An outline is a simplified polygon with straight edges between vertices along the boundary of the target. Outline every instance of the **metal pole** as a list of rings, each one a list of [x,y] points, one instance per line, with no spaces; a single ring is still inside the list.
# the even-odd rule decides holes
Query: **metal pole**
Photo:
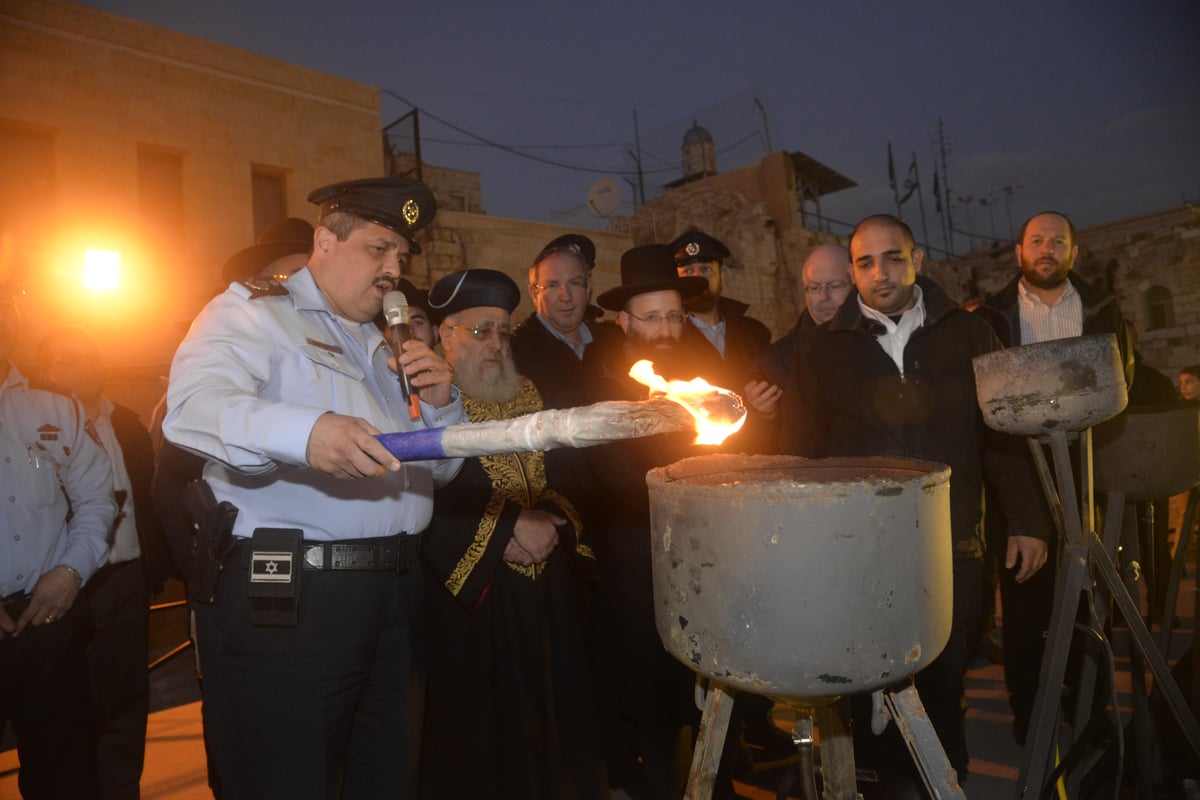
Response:
[[[919,178],[919,167],[917,173],[917,177],[915,189],[918,199],[923,235],[927,249],[930,245],[930,240],[928,234],[925,211],[923,203],[922,193]],[[915,150],[912,154],[913,163],[915,166],[916,162]]]
[[[633,122],[635,134],[635,162],[638,178],[638,207],[642,206],[645,202],[644,179],[642,165],[642,159],[640,147],[640,135],[636,108],[633,111]]]

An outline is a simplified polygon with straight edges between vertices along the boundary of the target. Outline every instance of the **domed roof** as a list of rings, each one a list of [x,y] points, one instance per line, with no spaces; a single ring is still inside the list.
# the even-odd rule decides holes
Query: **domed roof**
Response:
[[[683,140],[683,147],[700,144],[713,144],[713,139],[708,130],[701,126],[694,119],[692,127],[685,133]]]

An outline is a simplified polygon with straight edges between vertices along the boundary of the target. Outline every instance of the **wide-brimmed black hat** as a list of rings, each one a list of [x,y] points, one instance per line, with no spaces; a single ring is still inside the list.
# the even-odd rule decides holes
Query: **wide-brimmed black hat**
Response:
[[[564,252],[570,253],[577,257],[589,270],[595,267],[596,249],[591,239],[579,234],[565,234],[554,239],[546,245],[533,261],[531,266],[535,266],[545,259],[557,253]]]
[[[595,300],[602,308],[615,311],[623,310],[629,298],[641,294],[674,289],[685,299],[701,292],[709,285],[707,279],[699,276],[679,277],[671,249],[668,245],[655,244],[636,247],[625,252],[621,259],[621,284],[600,294]]]
[[[416,232],[430,224],[436,215],[436,202],[432,191],[422,182],[414,179],[391,177],[353,180],[332,184],[315,190],[308,195],[308,200],[320,205],[320,219],[335,211],[344,211],[397,232],[409,242],[411,253],[419,254],[421,249],[415,238]]]
[[[468,269],[449,274],[438,281],[428,293],[429,311],[435,322],[440,324],[446,317],[465,309],[484,306],[504,308],[511,314],[519,304],[521,296],[520,289],[512,278],[500,271],[488,269]]]
[[[424,310],[426,314],[432,318],[433,315],[428,300],[429,291],[423,289],[419,289],[413,284],[405,278],[401,278],[396,281],[395,290],[403,294],[408,305],[418,307]]]
[[[237,252],[226,261],[221,270],[222,280],[226,282],[242,281],[255,277],[265,267],[284,256],[312,252],[314,228],[311,224],[301,218],[289,217],[272,224],[259,235],[255,244]]]
[[[700,230],[693,229],[685,232],[675,239],[670,245],[673,252],[675,264],[679,266],[696,263],[722,262],[730,256],[730,251],[722,242]]]

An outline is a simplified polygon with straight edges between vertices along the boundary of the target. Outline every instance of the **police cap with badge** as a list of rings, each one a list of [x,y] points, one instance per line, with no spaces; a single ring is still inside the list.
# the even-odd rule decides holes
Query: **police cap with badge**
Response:
[[[569,253],[583,263],[588,270],[594,269],[596,257],[596,247],[590,238],[579,234],[565,234],[554,239],[546,245],[533,261],[531,266],[536,266],[550,256],[560,253]]]
[[[328,185],[315,190],[308,195],[308,200],[320,206],[319,218],[323,219],[333,212],[342,211],[395,231],[408,241],[411,253],[418,254],[422,251],[415,237],[416,232],[430,224],[436,215],[436,202],[432,191],[423,182],[410,178],[388,177],[351,180]]]
[[[694,263],[708,263],[713,262],[722,263],[731,254],[728,248],[720,241],[702,231],[693,229],[685,232],[678,237],[669,245],[673,253],[676,266],[683,266]]]

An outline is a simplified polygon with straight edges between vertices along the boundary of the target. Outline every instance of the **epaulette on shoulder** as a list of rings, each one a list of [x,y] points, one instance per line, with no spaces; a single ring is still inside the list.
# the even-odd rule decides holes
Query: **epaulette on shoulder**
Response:
[[[246,298],[250,300],[273,296],[287,296],[289,293],[282,283],[270,277],[254,277],[234,284],[235,287],[241,287],[247,291]]]

